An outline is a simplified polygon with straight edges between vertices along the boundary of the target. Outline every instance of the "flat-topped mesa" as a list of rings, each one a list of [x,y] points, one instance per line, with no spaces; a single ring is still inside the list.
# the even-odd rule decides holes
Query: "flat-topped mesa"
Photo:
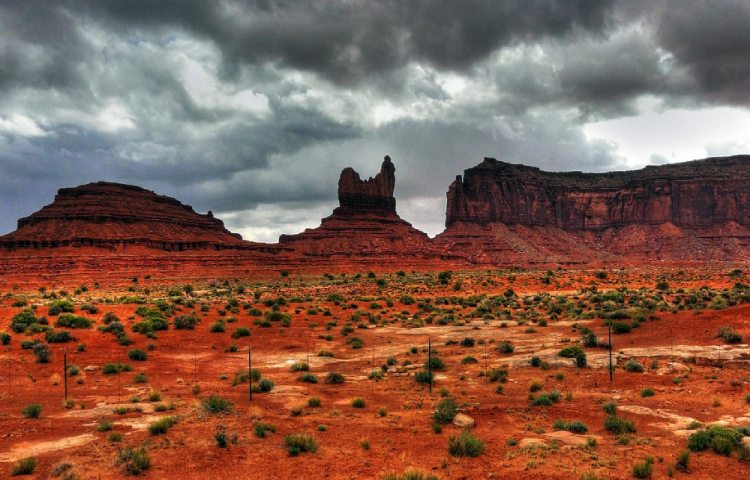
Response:
[[[362,180],[357,172],[350,167],[345,168],[341,173],[338,184],[338,191],[339,207],[333,211],[335,215],[355,213],[359,212],[376,213],[387,215],[396,215],[396,201],[393,195],[395,184],[395,168],[389,156],[385,156],[380,172],[373,178]]]
[[[750,226],[750,156],[742,155],[647,167],[640,170],[602,173],[564,172],[560,173],[546,172],[534,167],[511,164],[487,158],[478,166],[468,169],[450,185],[447,195],[446,226],[461,222],[484,224],[496,222],[508,225],[551,226],[570,231],[602,231],[609,228],[637,224],[653,225],[672,224],[681,228],[702,228],[734,222],[745,227]]]
[[[63,188],[59,190],[52,203],[29,216],[18,220],[18,230],[0,238],[0,246],[8,249],[77,246],[90,246],[104,248],[117,248],[129,245],[138,245],[165,250],[179,250],[209,248],[249,248],[253,244],[242,241],[241,237],[228,231],[221,220],[215,218],[211,212],[200,214],[176,199],[158,194],[140,187],[108,182],[97,182],[70,188]]]

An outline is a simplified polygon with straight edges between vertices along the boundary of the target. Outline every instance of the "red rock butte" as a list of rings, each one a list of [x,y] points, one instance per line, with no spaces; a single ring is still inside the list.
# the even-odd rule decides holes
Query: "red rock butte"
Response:
[[[245,244],[240,235],[229,232],[224,226],[222,221],[214,217],[211,212],[199,215],[190,207],[171,197],[160,195],[140,187],[108,182],[96,182],[72,188],[61,188],[52,203],[29,216],[18,220],[18,230],[0,238],[0,245],[7,249],[30,248],[38,249],[71,246],[89,246],[109,249],[120,248],[130,245],[141,245],[152,248],[171,251],[204,248],[224,248],[241,247]]]
[[[364,181],[352,167],[342,170],[338,184],[339,206],[316,227],[294,235],[281,235],[278,244],[264,244],[244,241],[210,213],[200,214],[177,200],[134,186],[102,182],[60,189],[53,202],[18,222],[18,230],[0,238],[0,271],[13,272],[41,269],[58,272],[81,268],[105,270],[131,268],[135,259],[152,268],[179,270],[188,265],[241,274],[260,271],[297,270],[333,270],[425,268],[459,268],[472,265],[513,266],[664,262],[750,261],[750,156],[713,158],[611,173],[547,172],[528,166],[511,164],[489,158],[458,176],[447,191],[446,230],[433,239],[400,218],[396,210],[394,163],[386,156],[377,175]]]

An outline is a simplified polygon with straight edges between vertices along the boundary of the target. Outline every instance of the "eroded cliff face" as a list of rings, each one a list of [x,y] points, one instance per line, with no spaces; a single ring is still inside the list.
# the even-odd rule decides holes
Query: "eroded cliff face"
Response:
[[[669,223],[681,228],[702,228],[734,222],[750,227],[750,156],[737,156],[650,167],[635,171],[595,174],[575,172],[552,173],[521,165],[514,165],[488,158],[476,167],[466,170],[463,179],[459,176],[449,188],[446,226],[459,221],[483,224],[497,222],[509,225],[552,226],[571,231],[603,231],[609,228],[636,224],[653,225]]]
[[[595,174],[576,172],[553,173],[526,166],[510,164],[487,158],[479,165],[467,170],[452,183],[447,194],[446,230],[435,239],[436,244],[450,251],[461,251],[469,260],[480,263],[587,263],[599,261],[644,260],[688,261],[703,260],[747,260],[750,255],[750,156],[735,156],[648,167],[641,170]]]
[[[350,167],[344,169],[341,173],[338,184],[338,197],[339,201],[338,214],[353,214],[366,212],[379,213],[385,215],[396,215],[396,201],[393,195],[395,186],[395,168],[389,156],[385,156],[380,172],[373,178],[366,180],[361,180],[359,174]]]
[[[367,180],[361,180],[359,174],[351,168],[346,168],[342,171],[338,184],[339,207],[335,208],[331,216],[323,219],[320,226],[295,235],[281,235],[280,244],[292,248],[308,263],[325,259],[336,259],[340,263],[368,261],[401,263],[405,265],[413,265],[424,259],[440,259],[444,254],[433,245],[428,236],[400,218],[396,212],[396,201],[393,195],[395,184],[395,168],[390,158],[386,156],[377,175]]]
[[[249,242],[243,242],[239,235],[231,233],[224,227],[223,222],[210,214],[200,214],[173,198],[156,194],[140,187],[106,182],[96,182],[72,188],[63,188],[59,190],[53,202],[28,217],[18,219],[18,230],[0,238],[0,246],[6,249],[87,246],[111,249],[135,245],[173,251],[208,248],[245,248],[254,245]]]

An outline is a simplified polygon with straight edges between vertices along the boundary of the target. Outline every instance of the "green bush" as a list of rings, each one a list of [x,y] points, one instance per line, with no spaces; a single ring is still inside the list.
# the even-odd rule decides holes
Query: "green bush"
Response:
[[[102,370],[103,374],[108,375],[114,374],[118,374],[124,371],[132,371],[132,367],[130,365],[114,362],[116,363],[111,363],[105,364]]]
[[[26,475],[30,475],[34,472],[37,465],[37,461],[35,457],[27,457],[16,462],[13,466],[11,472],[12,476]]]
[[[475,436],[468,430],[464,430],[459,436],[450,436],[448,442],[448,451],[451,456],[458,457],[478,457],[484,451],[484,444],[480,439]]]
[[[46,326],[47,322],[46,319],[36,317],[33,311],[29,309],[25,309],[15,315],[11,320],[10,327],[15,333],[22,333],[33,325],[41,324]]]
[[[696,452],[708,449],[709,447],[717,453],[729,456],[734,449],[739,449],[741,444],[743,434],[735,429],[717,426],[710,426],[704,430],[700,430],[690,435],[688,439],[688,448],[692,451]]]
[[[178,420],[177,417],[171,416],[167,416],[153,422],[149,425],[148,429],[151,435],[165,434],[170,428],[176,424]]]
[[[130,360],[137,361],[143,361],[147,360],[147,356],[146,352],[140,349],[133,349],[128,352],[128,356]]]
[[[651,388],[645,388],[641,390],[641,397],[651,397],[655,395],[655,391]]]
[[[118,458],[118,463],[123,465],[126,474],[131,475],[137,475],[150,468],[150,459],[144,446],[136,449],[130,448],[119,451]]]
[[[53,317],[62,313],[72,313],[74,310],[74,304],[69,300],[58,300],[51,303],[48,309],[48,314]]]
[[[51,358],[51,352],[47,346],[47,345],[40,343],[35,343],[32,348],[33,348],[33,352],[36,357],[36,363],[48,363]]]
[[[691,453],[689,449],[687,449],[682,451],[678,454],[675,466],[679,470],[685,473],[689,473],[689,462]]]
[[[268,432],[275,433],[277,428],[272,424],[265,422],[260,421],[255,424],[254,431],[255,435],[260,438],[264,438]]]
[[[275,385],[274,382],[267,378],[262,378],[258,383],[258,389],[257,391],[265,393],[272,391]]]
[[[69,332],[65,331],[57,331],[50,329],[45,332],[45,338],[48,343],[65,343],[77,340]]]
[[[575,433],[582,434],[588,432],[588,428],[586,424],[580,421],[567,422],[561,419],[559,419],[554,422],[553,427],[556,430],[564,430],[569,431]]]
[[[610,415],[605,418],[604,425],[607,430],[615,434],[636,433],[636,427],[634,422],[614,415]]]
[[[295,456],[300,453],[309,452],[316,452],[318,447],[317,441],[310,434],[295,433],[285,436],[284,440],[284,444],[290,456]]]
[[[210,414],[216,414],[229,413],[233,411],[234,407],[233,403],[229,400],[223,397],[216,395],[212,395],[207,398],[202,400],[202,406],[205,411]]]
[[[55,324],[56,327],[61,327],[77,329],[90,328],[92,324],[90,320],[85,317],[81,316],[77,316],[69,313],[65,313],[60,315],[56,321]]]
[[[182,315],[175,317],[173,322],[175,329],[183,329],[194,330],[199,320],[198,317],[193,314],[189,315]]]
[[[451,398],[447,398],[440,401],[437,405],[435,411],[433,415],[433,420],[438,423],[443,424],[450,424],[457,413],[457,405],[455,401]]]
[[[329,372],[326,377],[325,382],[327,384],[343,384],[345,381],[345,377],[341,373],[335,372]]]
[[[560,350],[557,354],[561,357],[568,358],[574,358],[583,353],[584,353],[583,348],[578,345],[571,345],[573,346],[568,346]]]
[[[640,479],[644,479],[651,478],[653,469],[653,460],[651,457],[647,457],[643,462],[637,463],[633,465],[632,472],[633,476]]]
[[[505,383],[508,377],[508,373],[509,373],[507,369],[496,368],[492,369],[488,372],[488,377],[490,382],[498,382]]]
[[[297,378],[299,379],[297,380],[307,383],[316,384],[318,383],[318,379],[314,374],[308,373],[306,373]]]
[[[644,366],[639,362],[633,359],[629,359],[625,364],[624,367],[623,367],[625,371],[629,372],[642,373],[644,370]]]
[[[351,406],[354,408],[365,408],[366,403],[364,399],[360,397],[359,397],[352,399]]]
[[[37,403],[33,403],[26,406],[22,408],[22,413],[25,418],[31,418],[38,419],[41,415],[42,409],[42,405]]]
[[[514,345],[510,342],[506,341],[502,341],[497,348],[498,352],[505,354],[510,354],[514,352]]]
[[[239,338],[251,336],[251,331],[246,327],[239,327],[232,333],[231,337],[234,339],[239,339]]]
[[[434,374],[428,371],[424,370],[423,371],[419,371],[414,374],[414,378],[417,383],[426,384],[434,383]]]
[[[543,392],[531,400],[530,406],[550,406],[558,402],[560,398],[560,392],[556,390],[553,390],[549,392]]]

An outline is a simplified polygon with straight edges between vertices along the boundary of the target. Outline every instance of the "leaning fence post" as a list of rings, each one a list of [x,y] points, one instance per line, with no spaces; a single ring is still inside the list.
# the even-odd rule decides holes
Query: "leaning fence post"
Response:
[[[67,348],[64,348],[63,354],[64,366],[64,399],[66,403],[68,399],[68,376],[67,353]]]

